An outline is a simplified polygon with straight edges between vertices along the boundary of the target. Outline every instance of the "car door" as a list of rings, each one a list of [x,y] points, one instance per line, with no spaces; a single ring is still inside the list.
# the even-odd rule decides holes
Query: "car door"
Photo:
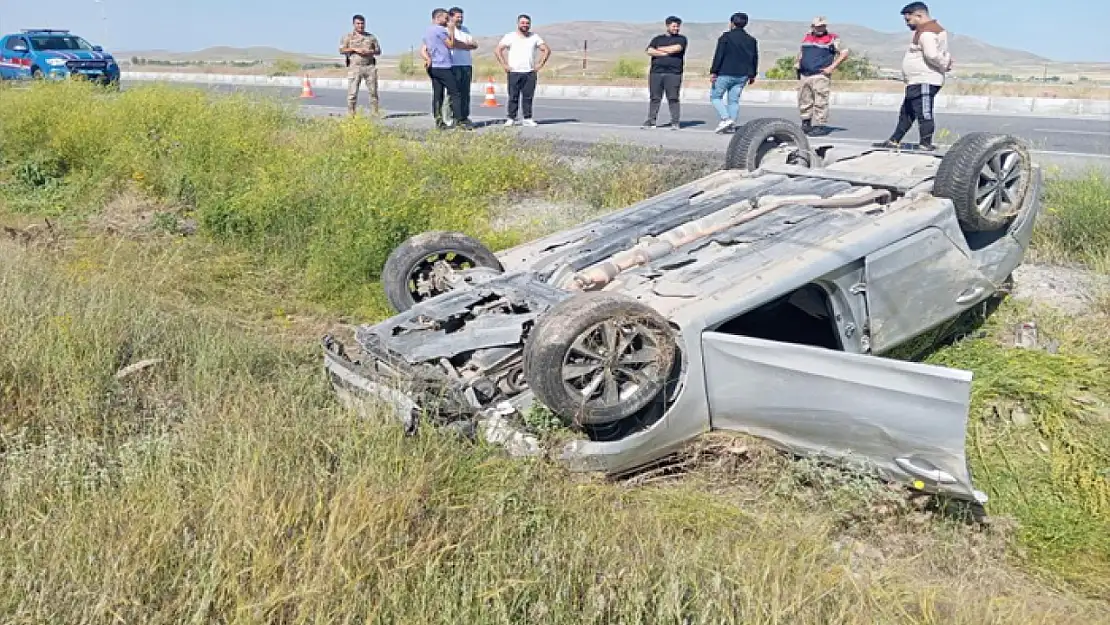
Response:
[[[957,316],[995,291],[995,285],[978,268],[966,249],[954,241],[962,241],[962,235],[957,231],[953,237],[940,228],[930,227],[869,254],[865,260],[866,277],[864,286],[869,315],[870,348],[873,353],[881,354]]]
[[[4,42],[0,52],[1,57],[0,62],[0,69],[3,73],[3,79],[13,79],[22,77],[30,73],[29,50],[26,39],[20,36],[8,36]]]
[[[9,35],[0,39],[0,79],[6,80],[12,78],[10,65],[14,63],[14,59],[9,48],[9,42],[13,39]]]
[[[858,459],[894,478],[913,482],[918,489],[972,498],[976,496],[965,459],[965,434],[970,395],[971,372],[822,348],[709,331],[702,334],[703,363],[712,427],[757,436],[797,454]]]

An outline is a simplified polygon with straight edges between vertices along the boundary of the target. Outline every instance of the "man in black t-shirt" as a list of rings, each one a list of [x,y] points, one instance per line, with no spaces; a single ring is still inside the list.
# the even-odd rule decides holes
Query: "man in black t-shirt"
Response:
[[[648,116],[643,128],[655,128],[657,116],[664,92],[668,101],[671,117],[670,126],[673,131],[679,129],[680,111],[679,95],[683,77],[684,61],[687,45],[687,38],[679,33],[682,21],[677,16],[670,16],[665,21],[667,33],[653,38],[645,52],[652,57],[649,78],[650,99]]]

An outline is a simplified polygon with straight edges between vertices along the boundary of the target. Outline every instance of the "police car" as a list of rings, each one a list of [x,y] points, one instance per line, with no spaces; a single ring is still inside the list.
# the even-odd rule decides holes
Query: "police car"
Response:
[[[111,54],[66,30],[38,29],[26,29],[16,34],[8,34],[0,38],[0,80],[57,79],[80,76],[102,84],[118,85],[121,69]]]

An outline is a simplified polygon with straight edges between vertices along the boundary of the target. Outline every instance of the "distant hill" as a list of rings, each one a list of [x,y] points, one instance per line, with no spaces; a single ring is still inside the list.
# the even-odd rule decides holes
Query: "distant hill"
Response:
[[[592,21],[578,21],[534,26],[534,30],[547,41],[555,53],[571,53],[580,58],[584,40],[588,42],[588,57],[602,59],[630,55],[640,56],[650,39],[663,31],[663,25]],[[830,29],[841,36],[845,44],[856,54],[865,54],[880,67],[898,68],[910,36],[909,30],[894,33],[882,32],[852,24],[831,24]],[[1041,56],[1020,50],[997,47],[964,35],[950,34],[953,52],[960,65],[1006,66],[1011,65],[1042,65],[1051,61]],[[769,69],[778,57],[795,54],[801,39],[810,27],[804,22],[754,20],[746,30],[760,42],[761,69]],[[684,23],[681,31],[690,41],[688,60],[708,62],[712,58],[716,40],[725,29],[724,23]],[[479,37],[480,48],[491,54],[500,36]]]

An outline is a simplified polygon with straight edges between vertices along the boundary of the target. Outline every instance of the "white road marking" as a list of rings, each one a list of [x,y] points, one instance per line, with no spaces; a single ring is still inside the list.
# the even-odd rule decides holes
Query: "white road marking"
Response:
[[[1032,132],[1039,132],[1053,134],[1064,134],[1087,135],[1091,135],[1110,136],[1110,131],[1075,130],[1065,129],[1050,129],[1034,128]]]

